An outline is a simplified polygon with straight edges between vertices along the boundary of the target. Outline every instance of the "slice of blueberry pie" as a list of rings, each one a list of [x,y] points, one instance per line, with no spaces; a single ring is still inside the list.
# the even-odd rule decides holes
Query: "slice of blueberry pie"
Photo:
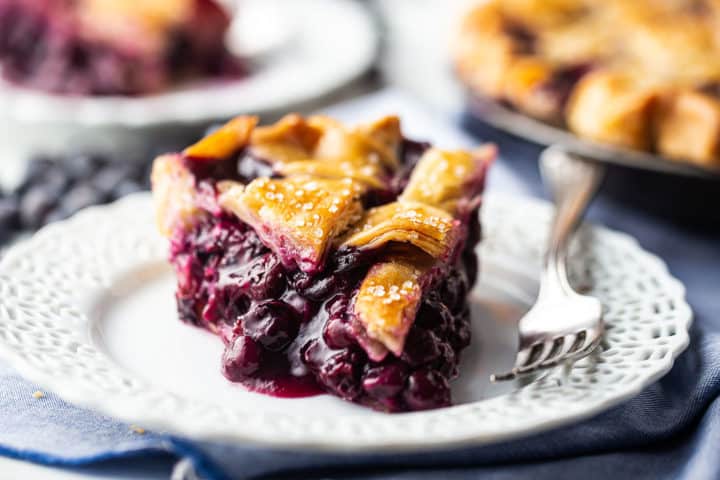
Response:
[[[327,117],[288,115],[272,126],[257,127],[255,117],[238,117],[180,153],[160,156],[154,162],[152,179],[159,231],[170,239],[170,259],[178,278],[176,297],[180,319],[218,334],[226,346],[222,361],[223,375],[255,391],[289,397],[328,392],[347,400],[391,412],[441,407],[451,404],[449,381],[457,375],[459,354],[470,342],[470,322],[467,295],[477,276],[476,245],[480,238],[478,211],[486,172],[496,152],[492,145],[471,152],[442,150],[403,138],[398,117],[389,116],[351,129]]]
[[[57,93],[99,95],[131,95],[157,91],[182,78],[190,76],[212,76],[241,73],[239,62],[230,55],[224,44],[224,35],[230,24],[230,16],[213,0],[0,0],[0,63],[3,77],[16,84]]]

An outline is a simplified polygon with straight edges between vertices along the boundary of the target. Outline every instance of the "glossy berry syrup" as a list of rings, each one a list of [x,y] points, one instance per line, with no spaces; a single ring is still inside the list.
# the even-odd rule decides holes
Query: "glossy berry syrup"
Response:
[[[447,406],[451,402],[449,381],[456,376],[460,352],[470,342],[470,323],[466,295],[476,276],[477,263],[473,250],[479,238],[478,216],[473,214],[465,250],[446,276],[428,289],[415,322],[408,335],[403,354],[398,358],[390,354],[381,362],[371,361],[358,342],[359,329],[351,322],[352,299],[373,261],[372,255],[349,251],[332,254],[321,272],[312,275],[285,268],[275,254],[263,245],[253,230],[234,216],[218,213],[210,214],[190,232],[177,231],[171,242],[171,261],[178,275],[177,304],[181,320],[217,333],[226,345],[222,360],[222,372],[229,380],[240,383],[251,390],[282,397],[297,397],[329,392],[347,400],[391,412],[426,409]],[[237,179],[251,177],[250,172],[262,168],[262,160],[242,156],[234,165]],[[408,171],[425,146],[407,142],[405,155]],[[226,166],[216,166],[216,171],[195,172],[201,184],[218,175],[227,178]],[[393,200],[397,193],[374,195],[370,201]],[[408,172],[398,174],[395,184],[399,190],[403,185]]]

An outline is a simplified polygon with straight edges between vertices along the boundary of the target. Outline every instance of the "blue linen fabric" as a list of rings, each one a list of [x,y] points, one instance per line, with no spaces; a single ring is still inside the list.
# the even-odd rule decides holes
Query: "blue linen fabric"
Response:
[[[333,455],[294,451],[282,451],[205,443],[150,432],[140,435],[125,424],[66,403],[51,394],[36,400],[31,393],[39,389],[0,363],[0,454],[42,463],[60,465],[80,465],[113,458],[188,458],[203,479],[293,478],[420,479],[514,479],[518,478],[551,479],[573,478],[594,479],[720,479],[720,251],[719,188],[709,183],[611,168],[605,188],[589,212],[591,220],[634,235],[643,247],[663,257],[671,270],[687,287],[687,296],[695,314],[689,349],[679,357],[670,373],[631,400],[584,422],[501,444],[425,453]],[[426,113],[414,101],[392,90],[336,108],[329,113],[351,121],[391,111],[401,112],[412,134],[430,138],[445,146],[474,143],[458,130],[450,127],[452,119]],[[478,138],[498,142],[503,155],[490,179],[490,189],[521,191],[542,196],[536,161],[540,148],[486,127],[466,115],[455,120]]]

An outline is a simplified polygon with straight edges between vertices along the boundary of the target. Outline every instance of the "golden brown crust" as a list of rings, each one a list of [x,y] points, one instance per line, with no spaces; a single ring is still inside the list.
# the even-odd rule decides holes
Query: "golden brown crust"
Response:
[[[720,154],[714,146],[718,141],[714,121],[716,98],[700,94],[700,86],[720,83],[720,3],[706,1],[700,9],[694,1],[614,0],[599,2],[587,0],[490,0],[473,8],[466,16],[459,32],[455,50],[455,62],[459,76],[474,92],[508,102],[525,113],[543,120],[564,125],[580,136],[624,147],[660,152],[668,157],[705,164],[720,164]],[[658,98],[664,100],[656,109]],[[679,97],[677,91],[688,92]]]
[[[657,97],[656,89],[638,82],[632,77],[615,71],[596,71],[588,74],[581,80],[575,89],[567,107],[567,123],[569,128],[580,135],[599,142],[605,142],[624,147],[645,150],[652,148],[651,126]]]
[[[720,100],[711,96],[688,90],[672,94],[661,101],[656,118],[656,142],[657,148],[660,153],[669,157],[680,157],[701,165],[717,165],[717,160],[720,156]]]
[[[361,285],[354,306],[354,314],[372,342],[377,342],[367,351],[375,360],[381,360],[384,348],[398,355],[403,349],[405,338],[422,296],[418,292],[423,290],[429,272],[438,260],[446,260],[459,240],[459,221],[455,219],[456,215],[464,215],[477,205],[476,196],[486,171],[495,154],[494,147],[485,147],[472,152],[430,149],[420,158],[405,189],[396,202],[370,210],[359,224],[350,231],[342,245],[358,248],[375,248],[390,241],[417,248],[404,250],[372,268]]]
[[[253,116],[238,116],[227,123],[209,135],[203,138],[183,151],[183,155],[197,159],[205,159],[209,160],[222,159],[226,158],[235,153],[246,146],[254,129],[258,122],[258,118]]]
[[[219,205],[235,215],[254,229],[263,242],[275,251],[283,251],[281,258],[293,259],[302,270],[306,263],[310,269],[321,262],[331,241],[362,216],[362,205],[360,198],[365,186],[349,179],[327,179],[299,176],[282,179],[257,178],[245,186],[239,183],[221,186],[222,192],[219,198]]]
[[[423,291],[423,278],[432,265],[427,258],[407,259],[399,258],[376,264],[370,270],[361,284],[353,309],[371,342],[377,342],[370,350],[373,359],[379,361],[388,350],[398,356],[402,353],[406,336],[414,320],[422,299]]]
[[[191,226],[200,213],[196,200],[195,181],[193,176],[183,163],[182,155],[176,154],[169,154],[158,157],[154,160],[151,176],[151,180],[155,207],[156,225],[161,234],[165,236],[170,236],[176,228],[187,228]]]
[[[312,116],[306,119],[296,115],[288,115],[272,126],[258,128],[252,133],[250,148],[254,154],[268,161],[277,173],[284,176],[307,175],[325,178],[351,178],[374,188],[384,188],[389,178],[389,174],[399,166],[398,152],[402,138],[399,119],[395,116],[387,116],[369,124],[351,128],[347,128],[335,120],[322,116]]]

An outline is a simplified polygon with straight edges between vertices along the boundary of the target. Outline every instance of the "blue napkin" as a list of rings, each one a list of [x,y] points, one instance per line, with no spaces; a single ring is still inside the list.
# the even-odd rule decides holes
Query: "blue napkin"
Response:
[[[49,393],[38,399],[32,393],[39,389],[0,363],[0,454],[46,464],[79,465],[115,458],[148,458],[166,462],[171,457],[188,459],[203,479],[290,478],[431,479],[519,478],[554,479],[562,478],[605,479],[715,479],[720,478],[720,300],[720,224],[717,215],[720,188],[707,183],[611,169],[609,182],[589,213],[592,220],[632,234],[647,249],[666,259],[672,272],[687,286],[689,301],[695,312],[690,348],[680,356],[671,372],[628,402],[581,423],[498,445],[418,454],[333,455],[269,450],[198,442],[140,430],[68,404]],[[427,113],[414,102],[393,90],[332,109],[331,114],[350,120],[371,117],[383,112],[401,112],[412,135],[425,137],[447,147],[472,142],[458,129],[450,127],[452,119]],[[455,119],[479,138],[499,142],[504,156],[490,178],[490,189],[542,194],[536,163],[539,147],[489,129],[467,117]],[[612,189],[625,183],[626,189]]]

